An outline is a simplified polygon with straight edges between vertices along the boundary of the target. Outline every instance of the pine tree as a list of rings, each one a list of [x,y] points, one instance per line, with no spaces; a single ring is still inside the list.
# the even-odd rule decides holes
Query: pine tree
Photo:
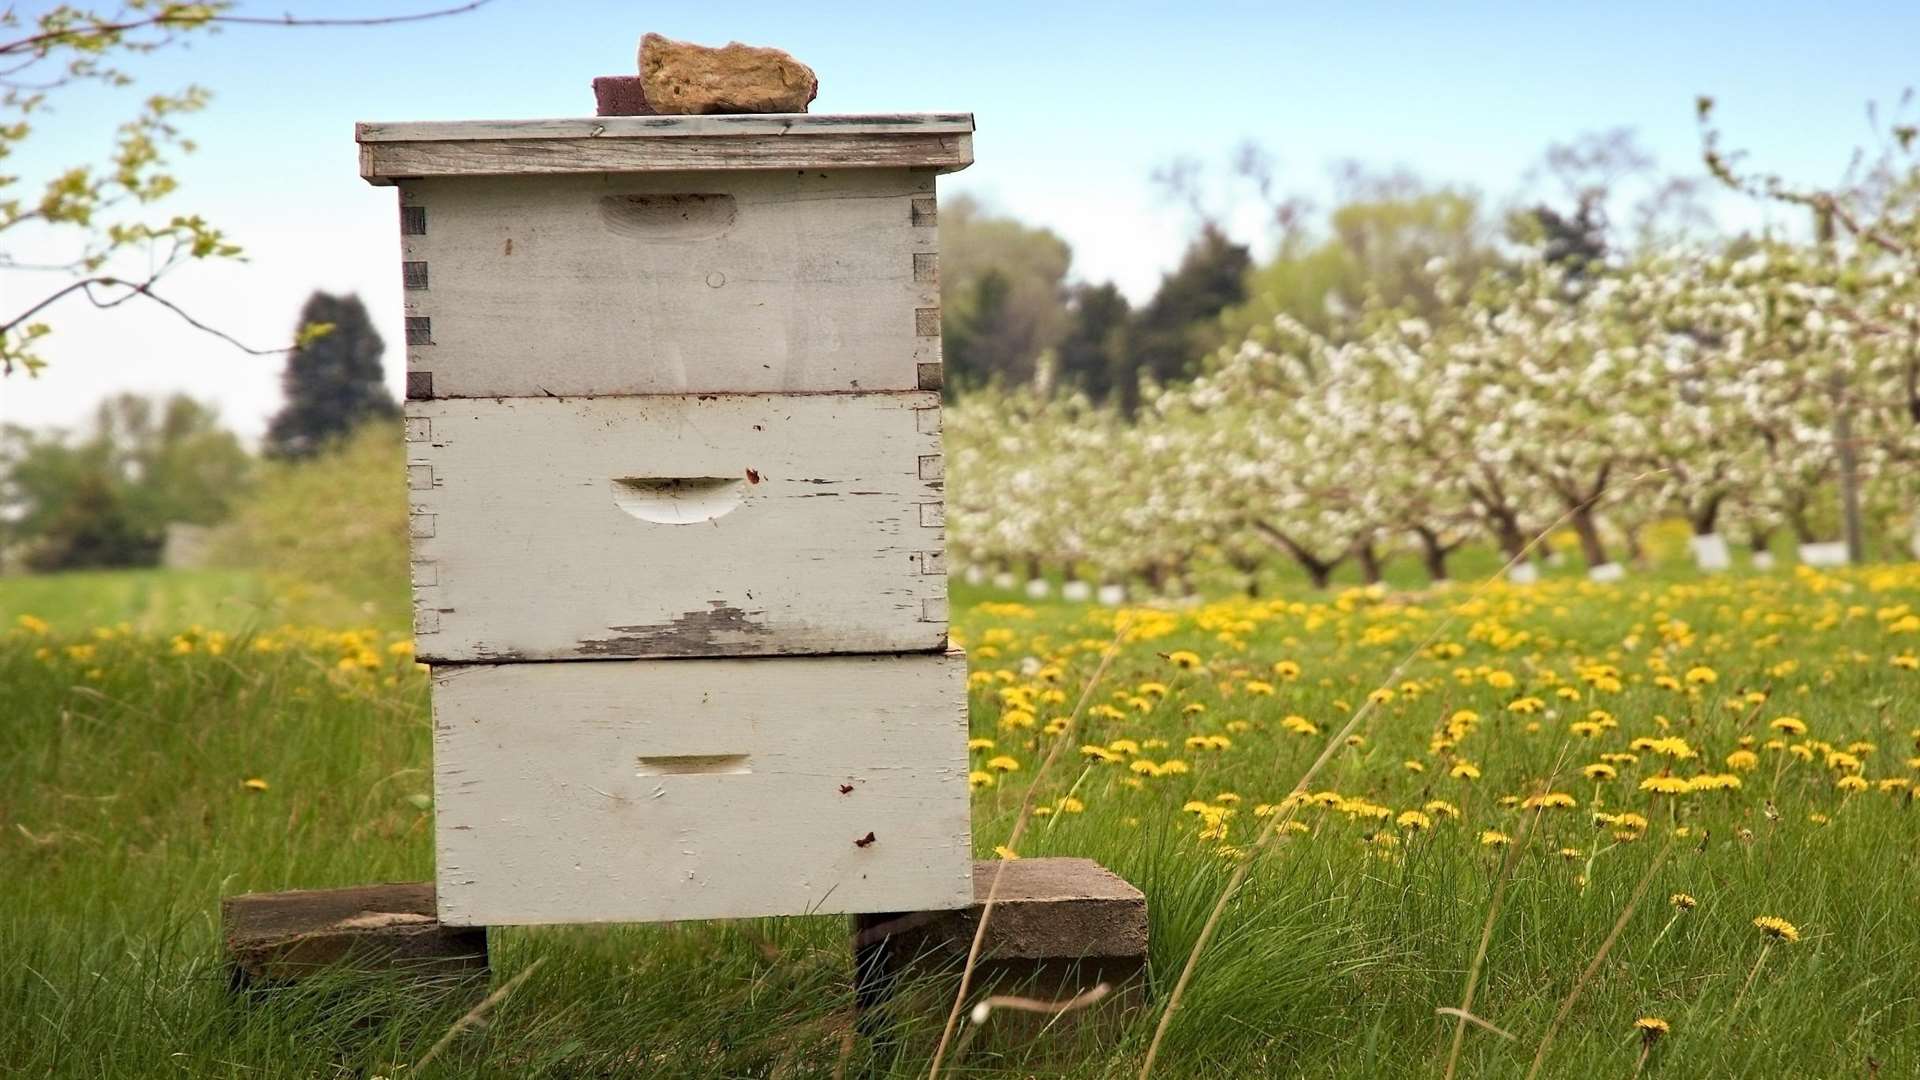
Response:
[[[288,458],[309,456],[368,420],[397,416],[399,410],[383,381],[382,355],[385,347],[358,295],[337,296],[316,290],[303,307],[297,332],[301,344],[290,356],[281,380],[287,403],[270,421],[265,446],[269,456]]]

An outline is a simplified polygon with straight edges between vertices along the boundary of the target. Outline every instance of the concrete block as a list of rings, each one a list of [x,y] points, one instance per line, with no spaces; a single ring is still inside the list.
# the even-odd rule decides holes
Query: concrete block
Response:
[[[222,899],[222,926],[235,987],[294,981],[323,970],[343,968],[364,972],[395,972],[432,980],[485,980],[488,969],[485,927],[444,927],[437,918],[433,883],[398,883],[349,888],[246,894]]]

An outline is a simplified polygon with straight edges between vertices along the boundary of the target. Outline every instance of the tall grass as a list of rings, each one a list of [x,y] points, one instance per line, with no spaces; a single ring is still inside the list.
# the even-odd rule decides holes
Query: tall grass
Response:
[[[853,1017],[847,923],[837,918],[494,932],[495,988],[544,962],[423,1071],[413,1068],[472,1006],[377,981],[307,985],[246,1005],[228,997],[217,942],[217,899],[228,892],[428,879],[431,863],[426,685],[388,631],[294,634],[271,630],[173,638],[177,625],[98,640],[93,625],[115,623],[116,579],[82,577],[61,606],[0,582],[4,626],[30,612],[54,626],[0,630],[0,1073],[65,1076],[833,1077]],[[1495,800],[1535,789],[1587,701],[1558,705],[1559,716],[1509,714],[1451,672],[1484,664],[1526,673],[1542,639],[1540,669],[1578,655],[1638,669],[1651,648],[1717,666],[1722,681],[1695,701],[1639,682],[1606,702],[1623,725],[1610,747],[1666,718],[1716,764],[1737,737],[1791,711],[1831,742],[1872,741],[1871,779],[1906,775],[1920,716],[1920,676],[1886,662],[1918,639],[1878,613],[1920,603],[1920,573],[1898,572],[1504,591],[1470,619],[1464,657],[1423,657],[1407,675],[1433,687],[1382,706],[1365,743],[1338,748],[1314,785],[1403,809],[1443,796],[1463,812],[1422,832],[1319,808],[1244,879],[1167,1035],[1157,1076],[1438,1077],[1452,1031],[1435,1006],[1456,1004],[1508,848],[1480,845],[1478,830],[1521,820]],[[1920,1075],[1920,813],[1906,796],[1874,790],[1847,796],[1820,763],[1767,761],[1742,791],[1689,798],[1674,818],[1688,833],[1658,862],[1673,827],[1658,813],[1644,840],[1618,841],[1587,814],[1595,784],[1566,782],[1583,806],[1544,813],[1512,866],[1473,1011],[1517,1038],[1468,1033],[1459,1075],[1522,1078],[1558,1011],[1567,1006],[1542,1076],[1629,1076],[1640,1053],[1634,1018],[1654,1014],[1672,1023],[1642,1075],[1723,1077]],[[1192,771],[1153,779],[1118,766],[1063,762],[1037,797],[1044,808],[1072,789],[1085,810],[1035,818],[1019,853],[1095,857],[1147,892],[1154,992],[1165,995],[1250,839],[1255,803],[1277,801],[1323,747],[1278,725],[1291,712],[1338,726],[1383,651],[1368,632],[1418,633],[1439,610],[1350,597],[1260,609],[1235,604],[1178,615],[1140,613],[1155,631],[1116,656],[1096,698],[1123,715],[1088,715],[1079,742],[1163,736]],[[974,795],[979,855],[1007,836],[1048,738],[1042,727],[1004,726],[1000,687],[1050,683],[1025,658],[1054,660],[1068,692],[1094,670],[1112,620],[1078,608],[983,608],[958,616],[975,668],[973,732],[1023,764]],[[1138,1070],[1155,1024],[1147,1011],[1109,1032],[1033,1048],[974,1039],[946,1075],[1108,1077]],[[924,1077],[941,1015],[900,1017],[898,1038],[854,1040],[845,1076]],[[1469,751],[1486,775],[1471,782],[1400,766],[1426,754],[1437,716],[1470,703],[1486,715]],[[1227,843],[1202,839],[1185,802],[1240,794]],[[1759,715],[1723,705],[1773,662],[1798,660]],[[1791,918],[1804,940],[1774,945],[1734,1011],[1764,943],[1750,922],[1759,913]],[[1245,684],[1284,657],[1306,672],[1271,697],[1249,696]],[[1183,738],[1247,721],[1225,751],[1184,750]],[[1648,806],[1625,780],[1599,790],[1607,809]],[[1692,644],[1657,644],[1660,615],[1690,624]],[[181,596],[164,603],[194,622],[221,598]],[[1127,702],[1149,680],[1168,686],[1145,712]],[[1700,907],[1679,917],[1662,899],[1681,891]],[[1533,643],[1494,645],[1495,631],[1531,633]],[[1185,648],[1206,662],[1189,670],[1167,660]],[[216,593],[242,577],[195,579]]]

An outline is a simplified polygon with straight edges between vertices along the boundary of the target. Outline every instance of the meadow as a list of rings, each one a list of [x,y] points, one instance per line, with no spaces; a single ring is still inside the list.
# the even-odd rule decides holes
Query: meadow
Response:
[[[1562,1001],[1579,989],[1538,1076],[1894,1077],[1920,1074],[1920,815],[1920,566],[1475,587],[1301,591],[1174,610],[1033,603],[966,591],[953,634],[970,652],[976,849],[985,858],[1002,846],[1053,739],[1069,740],[1015,856],[1091,855],[1142,887],[1151,903],[1153,1000],[1162,1003],[1216,899],[1268,823],[1277,826],[1201,961],[1154,1076],[1442,1077],[1472,967],[1474,1017],[1461,1042],[1459,1077],[1524,1077]],[[853,1039],[845,920],[836,918],[493,933],[495,985],[542,961],[527,981],[426,1070],[411,1068],[466,1007],[390,984],[317,982],[240,1005],[229,994],[218,948],[218,897],[234,892],[429,879],[432,869],[427,683],[391,617],[354,626],[352,605],[314,604],[250,574],[79,574],[0,583],[0,1066],[26,1076],[924,1076],[931,1014],[878,1042]],[[1134,1075],[1159,1014],[1148,1010],[1116,1032],[1065,1034],[1007,1053],[982,1043],[950,1066],[950,1076]],[[1076,721],[1073,708],[1117,632],[1121,645]],[[1288,795],[1331,740],[1335,751],[1299,796]]]

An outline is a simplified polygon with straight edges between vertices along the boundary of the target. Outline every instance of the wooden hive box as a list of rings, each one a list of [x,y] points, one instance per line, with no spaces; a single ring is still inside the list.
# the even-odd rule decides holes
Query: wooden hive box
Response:
[[[941,374],[935,175],[971,163],[971,117],[794,115],[359,125],[363,177],[399,188],[408,367],[406,420],[417,650],[434,667],[439,908],[449,925],[627,921],[960,907],[970,898],[964,658],[948,650],[939,397]]]

